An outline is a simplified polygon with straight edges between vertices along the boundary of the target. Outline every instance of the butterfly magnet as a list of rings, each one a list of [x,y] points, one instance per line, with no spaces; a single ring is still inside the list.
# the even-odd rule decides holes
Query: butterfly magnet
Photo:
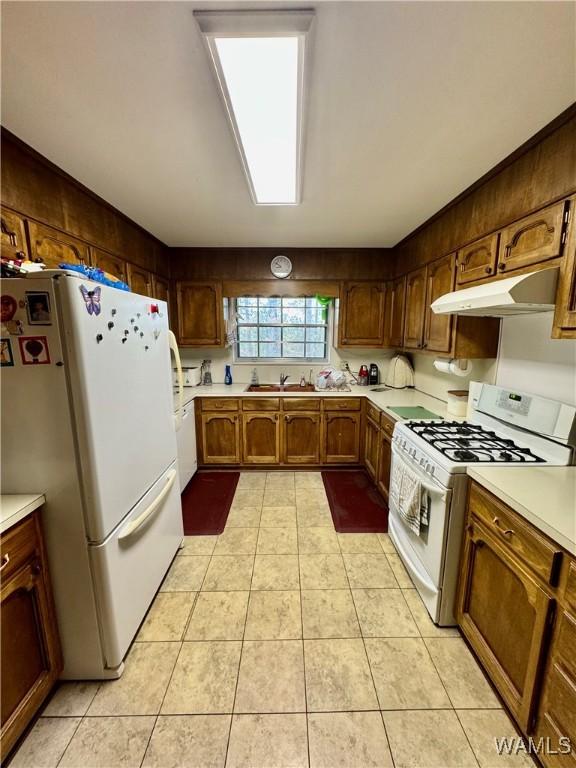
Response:
[[[82,284],[79,288],[82,295],[88,314],[98,316],[101,311],[101,288],[97,287],[93,290],[89,290]]]

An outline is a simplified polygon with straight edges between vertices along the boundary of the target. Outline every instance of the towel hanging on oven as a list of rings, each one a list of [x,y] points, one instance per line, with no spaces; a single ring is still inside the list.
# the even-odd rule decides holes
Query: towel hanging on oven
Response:
[[[406,524],[416,535],[420,535],[420,531],[422,523],[422,487],[419,480],[403,466],[396,466],[392,474],[390,493],[391,499],[399,514]]]

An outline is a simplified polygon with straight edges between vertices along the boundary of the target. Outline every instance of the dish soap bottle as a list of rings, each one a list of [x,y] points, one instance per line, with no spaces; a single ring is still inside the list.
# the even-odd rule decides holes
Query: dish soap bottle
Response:
[[[225,377],[224,382],[227,386],[232,384],[232,379],[231,366],[226,364],[225,369]]]
[[[258,375],[256,367],[255,366],[252,370],[251,377],[250,386],[258,386],[259,382]]]

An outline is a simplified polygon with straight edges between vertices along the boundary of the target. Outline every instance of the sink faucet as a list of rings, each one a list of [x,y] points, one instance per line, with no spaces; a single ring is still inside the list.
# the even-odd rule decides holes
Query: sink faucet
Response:
[[[280,384],[283,386],[289,377],[289,375],[282,373],[280,375]]]

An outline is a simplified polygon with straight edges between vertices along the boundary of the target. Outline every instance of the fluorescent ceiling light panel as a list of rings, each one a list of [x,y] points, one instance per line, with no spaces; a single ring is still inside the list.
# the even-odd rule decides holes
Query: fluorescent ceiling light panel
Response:
[[[305,35],[312,18],[311,12],[195,12],[208,46],[254,202],[259,205],[294,205],[300,203],[304,90],[304,71]]]

